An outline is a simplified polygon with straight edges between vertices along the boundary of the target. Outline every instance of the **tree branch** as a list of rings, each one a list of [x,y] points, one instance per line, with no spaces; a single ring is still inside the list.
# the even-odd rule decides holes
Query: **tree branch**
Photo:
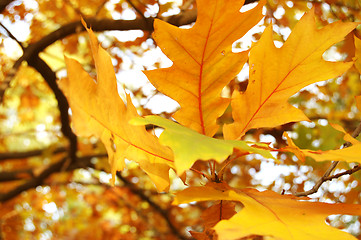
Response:
[[[20,41],[6,28],[8,27],[5,27],[0,21],[0,26],[5,30],[8,36],[9,37],[18,43],[19,46],[24,50],[23,42],[22,44]]]
[[[148,23],[147,19],[144,15],[134,4],[131,0],[126,0],[126,1],[136,12],[136,14],[137,12],[139,16],[143,18],[143,19],[146,23],[147,25]],[[152,27],[150,26],[149,26],[150,28]]]
[[[0,182],[6,182],[10,181],[19,180],[29,179],[34,177],[34,173],[33,173],[32,169],[23,169],[25,170],[9,171],[0,172]]]
[[[42,76],[45,80],[53,92],[58,103],[58,108],[60,112],[61,123],[62,125],[61,130],[63,134],[69,141],[69,155],[70,159],[74,162],[76,161],[77,143],[77,137],[73,132],[70,126],[70,121],[68,112],[69,106],[66,98],[62,91],[59,88],[56,82],[56,75],[47,64],[46,62],[41,59],[38,55],[37,55],[27,60],[30,66],[34,67]]]
[[[27,61],[36,56],[47,47],[57,41],[73,34],[85,31],[84,27],[82,25],[81,21],[77,21],[64,25],[58,29],[42,38],[42,39],[35,43],[30,44],[24,51],[23,55],[17,60],[0,85],[0,103],[2,103],[5,91],[9,86],[17,71],[23,61]],[[153,30],[154,17],[145,18],[141,17],[133,20],[120,20],[106,19],[88,18],[84,20],[91,26],[93,30],[99,32],[113,30],[123,31],[126,30],[143,30],[152,32]],[[196,8],[168,18],[167,22],[173,25],[178,26],[186,25],[194,22],[197,16],[197,12]],[[256,2],[256,0],[246,0],[245,4]]]
[[[30,157],[38,156],[42,155],[45,150],[46,152],[48,148],[44,148],[46,149],[33,150],[25,152],[10,152],[0,153],[0,162],[3,161],[13,159],[29,158]],[[61,152],[65,152],[68,150],[64,147],[59,147],[52,152],[52,154],[63,153]]]
[[[89,155],[77,158],[79,160],[75,162],[71,162],[69,166],[64,169],[65,164],[67,161],[68,157],[65,157],[59,161],[50,165],[38,175],[28,180],[23,184],[4,194],[0,194],[0,202],[5,202],[17,196],[24,191],[31,189],[43,184],[48,177],[54,173],[65,171],[71,171],[76,169],[90,167],[94,167],[93,163],[91,163],[91,159],[95,157],[101,158],[102,157],[107,157],[107,154],[96,154],[92,155]]]
[[[294,195],[299,197],[306,196],[316,193],[324,182],[340,177],[347,174],[351,174],[361,169],[361,165],[356,166],[353,168],[349,170],[347,170],[341,173],[330,176],[331,172],[334,170],[338,163],[338,161],[333,161],[330,166],[326,171],[323,176],[319,179],[311,189],[307,191],[295,193]],[[361,121],[358,126],[353,132],[351,136],[355,138],[361,133]],[[351,146],[351,142],[347,142],[343,144],[342,148],[345,148]]]
[[[2,13],[9,4],[15,0],[1,0],[0,3],[0,13]]]
[[[101,158],[102,157],[107,157],[107,154],[94,154],[96,155],[91,155],[79,157],[77,162],[73,163],[65,169],[63,169],[67,159],[67,157],[65,157],[61,160],[48,166],[42,173],[37,176],[32,178],[23,184],[8,192],[4,194],[0,194],[0,202],[5,202],[17,196],[24,191],[31,189],[43,184],[48,177],[54,173],[60,172],[64,170],[67,171],[71,171],[76,169],[90,167],[94,167],[90,160],[95,157]],[[183,240],[187,240],[188,238],[182,235],[169,218],[168,211],[164,209],[152,200],[140,189],[136,185],[124,178],[118,171],[117,176],[124,184],[132,193],[136,195],[141,199],[146,202],[157,212],[163,217],[172,233],[179,239]],[[31,170],[25,170],[26,172],[30,171],[29,174],[33,174]],[[0,172],[0,176],[2,176],[4,172]],[[15,178],[12,180],[18,180]]]
[[[27,181],[23,184],[10,191],[5,194],[0,194],[0,202],[5,202],[15,197],[24,191],[34,188],[42,184],[45,180],[47,178],[52,174],[56,172],[61,171],[60,170],[66,161],[66,157],[61,160],[57,162],[52,164],[42,172],[38,176]]]

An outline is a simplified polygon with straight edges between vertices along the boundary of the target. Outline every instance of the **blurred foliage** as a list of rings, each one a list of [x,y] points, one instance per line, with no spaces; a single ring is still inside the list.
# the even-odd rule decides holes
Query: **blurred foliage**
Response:
[[[171,193],[156,193],[155,187],[135,163],[129,162],[127,170],[122,172],[114,188],[109,185],[109,168],[103,145],[95,138],[83,138],[79,140],[77,155],[90,162],[87,166],[76,169],[61,168],[34,188],[0,204],[0,239],[177,239],[181,236],[190,236],[188,231],[202,231],[201,211],[210,206],[206,201],[186,206],[173,206]],[[17,179],[1,180],[0,195],[4,195],[40,174],[45,169],[65,156],[63,148],[68,146],[68,142],[61,132],[61,124],[57,102],[51,90],[37,71],[23,63],[7,88],[0,110],[0,176],[12,172]],[[23,52],[16,41],[6,32],[5,26],[25,48],[67,24],[88,17],[132,20],[144,16],[165,19],[197,7],[195,1],[119,0],[53,0],[35,0],[11,2],[0,15],[1,28],[0,33],[0,79],[4,78]],[[296,144],[302,148],[327,150],[339,148],[344,142],[340,133],[329,126],[329,122],[341,124],[349,133],[356,128],[361,117],[355,105],[354,96],[361,95],[360,73],[353,67],[341,77],[307,87],[292,97],[290,102],[304,111],[312,121],[284,125],[274,129],[250,130],[245,139],[271,143],[276,147],[285,146],[282,131],[289,131]],[[149,31],[133,30],[129,31],[105,31],[98,33],[99,40],[112,57],[117,76],[118,84],[131,94],[134,103],[141,115],[156,114],[169,118],[178,106],[175,102],[155,90],[140,71],[170,65],[169,61],[157,49]],[[260,161],[258,156],[240,157],[229,164],[224,173],[224,180],[236,188],[252,186],[258,189],[270,189],[276,192],[292,193],[310,189],[328,168],[329,163],[319,163],[307,159],[308,166],[301,165],[295,156],[283,153],[277,153],[282,164]],[[234,51],[248,48],[259,39],[266,25],[273,24],[276,46],[281,46],[302,14],[313,6],[316,8],[317,21],[320,27],[337,20],[361,22],[361,7],[359,1],[349,0],[310,1],[304,0],[287,1],[282,0],[269,0],[264,10],[265,17],[248,36],[234,44]],[[40,55],[54,71],[59,79],[66,76],[63,53],[79,60],[90,74],[95,74],[88,40],[84,33],[77,33],[61,39],[47,47]],[[357,172],[323,184],[319,192],[311,196],[322,201],[360,204],[361,173]],[[355,30],[342,42],[332,47],[324,54],[324,58],[331,61],[351,61],[354,57],[354,37],[361,37],[359,30]],[[332,216],[327,220],[333,225],[346,230],[360,237],[360,219],[344,216]],[[248,64],[223,92],[224,96],[230,96],[233,89],[246,89],[248,77]],[[188,170],[186,185],[205,185],[206,180],[196,173]],[[170,192],[182,189],[186,186],[175,174],[171,173],[173,181]],[[208,164],[198,161],[193,167],[200,171],[208,171]],[[226,111],[219,122],[232,122],[230,113]],[[350,164],[340,163],[336,170],[353,168]],[[26,154],[37,150],[39,154],[26,156]],[[17,157],[19,152],[25,155]]]

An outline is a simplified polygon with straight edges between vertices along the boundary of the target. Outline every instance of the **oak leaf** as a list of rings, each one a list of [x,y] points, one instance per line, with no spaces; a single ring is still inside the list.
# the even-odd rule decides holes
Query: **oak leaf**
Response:
[[[355,66],[358,71],[361,72],[361,39],[360,39],[355,36],[354,35],[355,51]]]
[[[139,117],[137,111],[132,103],[129,95],[126,96],[126,106],[118,94],[116,79],[110,56],[99,44],[92,30],[87,28],[88,33],[91,41],[91,47],[96,68],[97,74],[97,81],[95,82],[83,69],[80,63],[73,59],[65,57],[68,74],[68,78],[60,80],[59,85],[67,97],[72,111],[72,119],[73,125],[77,134],[84,136],[94,135],[101,138],[106,147],[109,157],[113,177],[112,181],[114,184],[116,171],[121,171],[125,167],[124,158],[136,161],[140,166],[150,177],[160,192],[167,189],[169,185],[169,168],[173,166],[173,155],[170,149],[161,145],[156,137],[147,132],[143,126],[135,126],[128,123],[131,118]]]
[[[361,215],[361,205],[343,204],[339,203],[335,204],[331,204],[318,202],[311,202],[305,201],[309,198],[300,198],[290,195],[280,195],[274,192],[268,190],[261,192],[254,189],[249,189],[237,190],[229,187],[228,189],[217,189],[212,186],[204,186],[200,187],[191,187],[176,194],[174,204],[188,203],[194,201],[224,200],[237,201],[241,202],[245,207],[228,220],[221,220],[214,228],[220,240],[230,240],[244,238],[254,235],[268,236],[274,239],[293,240],[310,240],[319,239],[336,240],[357,239],[351,235],[328,225],[325,222],[326,217],[333,214],[340,214]]]
[[[153,36],[156,42],[163,52],[173,61],[173,65],[169,68],[152,70],[144,72],[152,84],[161,92],[180,103],[181,109],[176,112],[173,117],[181,124],[207,136],[213,136],[219,127],[215,121],[223,114],[229,104],[229,100],[220,96],[222,90],[241,70],[248,57],[248,51],[237,53],[232,53],[232,44],[246,33],[257,23],[262,19],[261,11],[265,1],[263,0],[253,9],[243,13],[239,11],[245,1],[223,0],[197,0],[198,12],[196,23],[189,29],[181,29],[156,19],[154,25],[155,30]]]
[[[322,54],[330,47],[341,40],[359,24],[357,23],[344,23],[340,21],[331,24],[321,29],[317,29],[315,19],[314,8],[310,12],[304,15],[295,27],[287,40],[281,48],[275,48],[272,37],[272,25],[267,27],[258,43],[251,49],[249,62],[250,68],[249,75],[249,82],[245,92],[234,91],[231,104],[232,106],[234,123],[224,126],[224,134],[226,139],[236,139],[240,138],[250,129],[264,127],[273,127],[290,122],[296,121],[309,120],[302,111],[294,107],[287,102],[288,98],[307,85],[339,76],[352,66],[352,62],[347,63],[339,62],[329,62],[322,59]]]
[[[360,112],[361,112],[361,96],[357,96],[355,97],[356,101],[356,105]]]
[[[231,218],[234,214],[236,214],[235,208],[235,204],[234,202],[226,201],[220,201],[220,203],[218,203],[210,207],[203,211],[201,217],[203,221],[204,228],[203,232],[198,232],[190,231],[191,235],[198,240],[204,240],[217,239],[217,236],[215,232],[212,228],[213,227],[220,221],[222,220]]]
[[[310,157],[317,161],[343,161],[351,163],[356,162],[361,163],[361,143],[350,135],[346,133],[344,129],[340,126],[332,124],[332,126],[337,130],[341,131],[345,134],[344,139],[354,145],[349,147],[341,149],[324,151],[318,150],[317,151],[306,149],[301,149],[297,147],[285,131],[284,136],[288,142],[288,146],[279,150],[283,151],[287,151],[291,152],[295,154],[299,160],[304,161],[306,157]]]
[[[129,121],[133,124],[141,125],[152,124],[159,126],[165,129],[162,133],[159,138],[160,143],[171,148],[174,153],[174,164],[178,175],[183,174],[185,170],[189,169],[197,160],[215,160],[220,163],[224,161],[233,151],[234,147],[248,153],[256,153],[261,155],[266,158],[273,159],[273,157],[268,150],[265,150],[260,147],[266,147],[267,145],[260,143],[255,143],[243,141],[227,140],[216,139],[201,134],[193,130],[169,120],[161,117],[151,115],[153,116],[147,116],[143,118],[136,118]]]

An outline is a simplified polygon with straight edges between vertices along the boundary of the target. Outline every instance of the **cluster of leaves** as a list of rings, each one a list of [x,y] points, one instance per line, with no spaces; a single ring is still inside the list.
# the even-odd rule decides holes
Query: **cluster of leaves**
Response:
[[[43,184],[51,187],[39,187],[1,206],[1,228],[5,238],[27,238],[26,231],[36,236],[106,239],[160,239],[185,238],[178,228],[198,239],[356,239],[349,234],[325,224],[326,217],[333,214],[361,215],[359,195],[359,167],[361,151],[357,128],[361,107],[361,87],[359,78],[361,46],[354,21],[360,19],[358,5],[345,1],[331,1],[313,4],[313,9],[307,1],[261,1],[249,11],[240,11],[243,1],[185,1],[180,10],[181,14],[188,8],[197,8],[197,19],[194,25],[183,29],[169,24],[168,10],[175,9],[174,3],[161,4],[154,0],[144,1],[124,1],[106,8],[97,1],[68,1],[60,5],[54,1],[38,1],[38,9],[24,4],[16,4],[7,10],[10,21],[26,20],[32,14],[31,37],[23,42],[17,41],[24,49],[24,60],[41,73],[55,94],[56,100],[39,76],[26,66],[22,66],[4,98],[6,105],[1,110],[2,125],[7,136],[0,139],[2,152],[24,151],[23,142],[29,142],[27,149],[46,147],[46,150],[29,152],[25,159],[6,161],[0,167],[4,177],[13,169],[11,181],[4,185],[0,199],[4,203],[11,194]],[[39,55],[62,78],[58,83],[69,101],[73,128],[80,140],[77,149],[71,135],[64,130],[67,108],[61,105],[61,98],[34,60],[26,59],[28,49],[44,45],[58,26],[78,19],[79,15],[104,18],[125,14],[130,6],[139,17],[133,22],[141,25],[133,28],[145,30],[135,41],[119,41],[111,35],[100,35],[107,51],[100,46],[95,35],[85,22],[98,32],[101,28],[96,19],[89,18],[82,22],[90,39],[90,44],[79,34],[64,38]],[[143,56],[155,48],[148,40],[153,27],[149,19],[150,15],[164,20],[155,19],[153,38],[156,44],[173,63],[169,68],[159,68],[162,64],[156,61],[151,70],[143,72],[155,88],[151,94],[146,94],[146,88],[127,86],[125,92],[117,87],[126,80],[115,76],[121,70],[137,67],[138,55]],[[164,98],[164,94],[181,105],[171,113],[164,111],[156,116],[152,109],[147,109],[147,102],[155,96]],[[285,178],[272,180],[270,175],[262,175],[269,183],[262,183],[257,176],[267,169],[266,164],[274,170],[279,164],[288,168]],[[267,28],[251,36],[255,42],[250,48],[240,39],[257,24]],[[48,131],[45,137],[37,132],[18,137],[11,134],[15,129],[20,132],[44,128]],[[344,187],[339,191],[328,192],[325,181],[335,179]],[[92,57],[95,63],[96,80],[82,68]],[[75,224],[73,219],[83,219],[99,229],[89,233],[89,225]],[[53,57],[60,51],[65,51],[65,61],[68,77],[63,77],[64,60]],[[11,109],[16,109],[18,123],[10,125]],[[338,173],[331,175],[335,162],[328,168],[330,161],[340,161]],[[0,60],[3,73],[12,68],[6,60]],[[357,217],[343,222],[341,228],[349,224],[357,227]],[[7,154],[1,159],[20,158],[21,154]],[[318,199],[300,198],[318,191]],[[105,172],[111,172],[111,186],[104,179]],[[69,156],[64,155],[67,137],[70,144]],[[316,181],[315,187],[308,192],[306,185]],[[325,84],[306,86],[333,78]],[[336,51],[342,54],[338,59],[332,58]],[[346,140],[346,148],[335,150]],[[54,110],[58,101],[60,118]],[[332,225],[341,223],[330,218]],[[159,12],[151,12],[157,4]],[[324,203],[320,200],[345,203]],[[308,11],[298,22],[300,14]],[[56,202],[57,210],[50,208]],[[48,20],[44,32],[44,19]],[[59,136],[60,128],[65,137]],[[329,120],[339,124],[327,124]],[[346,132],[355,130],[352,136]],[[153,191],[153,183],[159,193]],[[332,7],[330,12],[324,5]],[[286,12],[280,15],[280,8]]]
[[[173,168],[180,177],[198,160],[210,161],[211,176],[206,176],[211,181],[222,185],[212,184],[202,187],[190,187],[176,194],[175,203],[186,203],[203,200],[226,200],[239,201],[244,205],[243,209],[228,220],[224,220],[216,224],[214,228],[220,239],[237,239],[255,235],[268,236],[281,239],[312,239],[322,237],[329,239],[346,239],[351,237],[347,234],[331,228],[324,223],[325,217],[332,214],[361,214],[361,207],[357,205],[314,203],[297,201],[294,197],[278,195],[272,192],[246,189],[237,192],[232,188],[228,189],[216,168],[215,162],[222,164],[237,148],[238,154],[245,155],[257,153],[266,158],[273,158],[270,152],[274,150],[260,144],[238,140],[251,128],[272,127],[292,122],[309,120],[304,113],[287,102],[290,97],[307,85],[339,76],[352,66],[354,62],[328,62],[322,59],[322,54],[330,47],[341,40],[359,24],[337,22],[317,30],[313,9],[301,19],[281,48],[274,47],[272,32],[272,25],[266,28],[261,38],[251,50],[238,53],[232,53],[232,43],[240,38],[262,18],[261,10],[265,2],[261,1],[255,8],[243,13],[238,12],[243,2],[223,1],[208,2],[198,0],[198,19],[191,29],[181,29],[159,20],[155,21],[154,38],[157,44],[173,63],[171,67],[144,72],[152,84],[161,92],[175,100],[181,105],[173,116],[178,123],[155,116],[150,116],[140,119],[128,94],[125,103],[119,97],[110,56],[99,45],[93,32],[88,28],[97,74],[96,82],[85,72],[76,60],[66,58],[68,78],[60,82],[61,89],[65,92],[72,108],[74,128],[79,135],[94,135],[101,138],[108,151],[114,185],[116,172],[125,169],[125,158],[136,161],[152,180],[160,192],[169,188],[169,169]],[[288,138],[291,146],[281,149],[295,152],[302,161],[306,155],[318,161],[332,160],[337,161],[360,162],[360,142],[350,136],[345,137],[354,145],[342,150],[322,151],[301,150]],[[246,91],[242,92],[235,90],[232,95],[232,99],[222,98],[221,91],[239,72],[249,57],[250,70],[249,81]],[[233,122],[222,127],[225,140],[211,138],[218,130],[217,120],[224,112],[231,101]],[[165,128],[158,139],[140,125],[152,124]],[[224,215],[215,213],[208,218],[222,220]],[[212,236],[207,232],[198,239]],[[218,211],[222,211],[223,205],[219,204]]]

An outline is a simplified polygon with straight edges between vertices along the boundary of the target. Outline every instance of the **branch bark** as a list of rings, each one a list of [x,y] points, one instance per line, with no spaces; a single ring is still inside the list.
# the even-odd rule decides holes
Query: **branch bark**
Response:
[[[43,154],[43,152],[47,150],[47,148],[45,149],[33,150],[25,152],[10,152],[0,153],[0,162],[2,161],[14,159],[19,159],[32,157],[37,156],[39,156]],[[59,147],[53,151],[53,154],[62,153],[62,152],[66,152],[68,150],[64,147]]]
[[[24,191],[34,188],[42,184],[45,180],[47,178],[52,174],[56,172],[61,171],[60,170],[66,161],[67,159],[66,157],[61,160],[57,162],[52,164],[42,172],[38,176],[27,181],[23,184],[10,191],[5,194],[0,194],[0,202],[5,202],[15,197]]]
[[[20,185],[12,190],[6,193],[0,195],[0,203],[5,202],[17,196],[23,192],[36,187],[40,185],[44,184],[45,180],[51,175],[63,171],[71,171],[80,168],[93,167],[95,166],[91,163],[91,159],[95,157],[107,157],[107,154],[97,154],[93,155],[85,156],[78,158],[77,162],[71,162],[70,165],[64,168],[65,164],[69,157],[64,157],[59,161],[49,165],[49,166],[38,175],[28,180],[24,183]]]
[[[97,154],[95,155],[90,155],[78,158],[78,161],[69,165],[65,170],[64,167],[68,157],[66,157],[59,161],[50,165],[39,175],[34,177],[32,171],[30,170],[25,170],[28,174],[33,176],[30,180],[10,191],[4,194],[0,194],[0,202],[5,202],[17,196],[24,191],[31,189],[43,184],[49,176],[55,173],[63,171],[70,171],[81,168],[90,167],[94,167],[90,160],[95,157],[101,158],[103,157],[107,157],[107,154]],[[134,184],[125,178],[118,172],[117,176],[124,184],[132,193],[136,195],[142,200],[148,203],[155,211],[159,213],[166,222],[170,230],[178,239],[185,240],[189,239],[181,234],[180,232],[170,219],[168,211],[162,207],[152,200],[145,194],[143,190],[139,188]],[[17,176],[15,172],[9,174],[13,176]],[[0,176],[2,176],[4,172],[1,172]],[[17,181],[17,178],[12,179]]]
[[[61,123],[62,125],[61,130],[63,134],[69,141],[69,156],[72,162],[76,162],[77,142],[77,137],[73,132],[70,126],[70,121],[68,112],[69,106],[66,98],[62,91],[59,88],[56,82],[56,75],[46,63],[37,55],[27,60],[30,66],[34,67],[42,76],[45,80],[53,92],[58,103],[58,108],[60,112]]]

